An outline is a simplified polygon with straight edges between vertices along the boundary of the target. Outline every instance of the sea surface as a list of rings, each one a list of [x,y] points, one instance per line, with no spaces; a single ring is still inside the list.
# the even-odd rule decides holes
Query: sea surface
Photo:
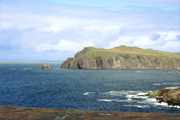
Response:
[[[173,87],[180,86],[180,73],[175,71],[146,70],[80,70],[70,70],[60,69],[59,65],[54,64],[52,71],[41,70],[39,66],[35,64],[0,64],[0,106],[10,106],[33,107],[48,108],[71,109],[77,109],[91,111],[110,111],[133,112],[161,112],[180,113],[180,106],[169,106],[164,103],[158,103],[154,98],[148,98],[145,94],[150,91],[167,87]]]

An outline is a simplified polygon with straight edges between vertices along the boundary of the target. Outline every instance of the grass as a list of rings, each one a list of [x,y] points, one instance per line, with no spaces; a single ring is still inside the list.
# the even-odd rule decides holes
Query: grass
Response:
[[[83,53],[81,55],[92,58],[101,57],[105,57],[105,58],[114,56],[123,55],[128,55],[126,54],[133,55],[131,54],[136,55],[152,56],[159,57],[167,57],[180,58],[180,55],[176,53],[161,51],[149,49],[144,49],[135,47],[119,46],[121,47],[117,47],[110,49],[97,48],[89,47],[86,48],[82,51],[79,53]]]

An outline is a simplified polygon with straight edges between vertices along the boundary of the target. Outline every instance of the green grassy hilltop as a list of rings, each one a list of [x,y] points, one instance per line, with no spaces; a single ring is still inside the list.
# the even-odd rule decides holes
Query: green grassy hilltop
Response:
[[[61,67],[71,69],[71,68],[76,69],[161,69],[180,70],[180,55],[176,53],[161,51],[154,50],[150,49],[145,49],[134,47],[122,46],[121,46],[109,49],[100,48],[88,47],[85,48],[81,51],[76,54],[74,58],[70,58],[63,63]]]
[[[170,52],[160,51],[149,49],[144,49],[136,47],[121,46],[117,47],[109,49],[99,48],[89,47],[85,48],[80,52],[78,52],[84,56],[91,58],[92,56],[92,58],[101,57],[111,57],[117,55],[123,54],[132,55],[130,54],[135,55],[145,55],[149,56],[164,57],[171,57],[180,58],[180,54]]]

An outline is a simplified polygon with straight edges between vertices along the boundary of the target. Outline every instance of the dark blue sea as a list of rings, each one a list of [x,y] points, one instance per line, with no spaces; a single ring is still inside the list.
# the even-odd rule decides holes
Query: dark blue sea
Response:
[[[31,107],[50,108],[71,109],[75,109],[95,111],[104,111],[141,112],[168,112],[175,113],[180,112],[180,106],[169,106],[164,103],[158,103],[154,98],[148,98],[145,94],[149,91],[167,87],[173,87],[180,86],[180,73],[175,71],[146,70],[80,70],[70,70],[60,69],[59,65],[53,65],[53,69],[51,71],[41,70],[39,66],[35,64],[0,64],[0,106],[10,106]]]

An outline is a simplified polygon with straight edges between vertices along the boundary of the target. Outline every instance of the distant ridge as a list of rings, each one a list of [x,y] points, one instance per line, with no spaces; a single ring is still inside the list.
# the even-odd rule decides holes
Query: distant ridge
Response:
[[[109,49],[100,48],[88,47],[84,48],[83,50],[79,52],[72,58],[67,59],[61,66],[61,68],[72,69],[154,69],[173,70],[180,70],[180,54],[169,52],[155,50],[149,49],[144,49],[136,47],[120,46],[117,47]]]

